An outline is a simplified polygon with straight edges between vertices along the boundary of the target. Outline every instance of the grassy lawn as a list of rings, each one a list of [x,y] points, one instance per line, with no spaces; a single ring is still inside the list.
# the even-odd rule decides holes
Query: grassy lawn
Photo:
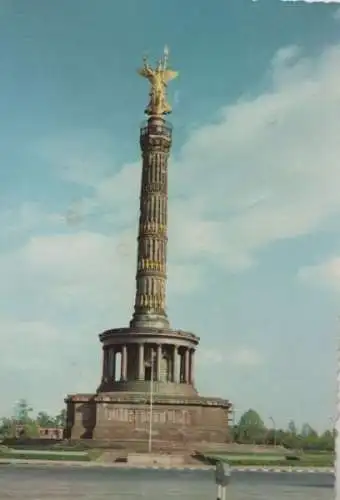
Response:
[[[265,462],[270,462],[274,463],[286,460],[284,455],[269,455],[265,454],[261,455],[257,454],[249,454],[251,455],[245,454],[244,455],[238,454],[220,454],[218,455],[208,455],[216,459],[224,461],[228,461],[231,463],[242,461],[246,461],[251,463],[260,461]]]
[[[17,443],[15,444],[11,444],[7,445],[9,449],[26,451],[28,450],[37,451],[60,452],[76,452],[74,453],[82,452],[86,452],[94,448],[89,446],[85,443],[65,444],[51,444],[47,446],[46,445],[32,444],[23,444]]]
[[[0,451],[0,459],[8,459],[12,460],[14,459],[35,460],[68,461],[80,461],[82,462],[89,461],[95,458],[91,453],[83,452],[70,451],[70,452],[61,451],[43,450],[26,450],[22,449],[20,450],[8,448],[6,449],[2,448]]]
[[[46,450],[22,449],[14,449],[10,448],[6,451],[9,452],[15,456],[24,453],[28,455],[34,455],[38,454],[42,456],[47,455],[51,455],[51,454],[56,456],[71,455],[75,457],[78,456],[87,456],[88,454],[87,452],[83,451],[79,451],[67,450],[69,451],[61,450],[63,451],[51,449]]]

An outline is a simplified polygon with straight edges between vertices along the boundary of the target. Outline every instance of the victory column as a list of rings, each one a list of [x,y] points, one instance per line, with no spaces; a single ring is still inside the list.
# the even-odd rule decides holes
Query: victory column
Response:
[[[152,436],[154,448],[170,449],[177,443],[177,447],[193,448],[196,443],[225,443],[228,439],[228,427],[231,402],[218,398],[207,398],[199,396],[195,386],[194,368],[195,352],[200,339],[192,333],[171,328],[166,312],[166,285],[168,206],[168,161],[172,140],[172,127],[164,118],[172,111],[167,99],[166,91],[168,82],[179,74],[168,67],[168,52],[166,49],[163,56],[153,69],[145,57],[142,69],[137,70],[139,74],[150,82],[149,102],[145,110],[148,120],[140,129],[140,142],[142,160],[135,302],[133,316],[128,327],[110,329],[99,335],[103,351],[103,365],[101,382],[95,394],[76,394],[67,396],[67,436],[72,439],[90,438],[98,442],[119,442],[123,444],[134,442],[150,442]],[[120,371],[116,370],[120,357]]]

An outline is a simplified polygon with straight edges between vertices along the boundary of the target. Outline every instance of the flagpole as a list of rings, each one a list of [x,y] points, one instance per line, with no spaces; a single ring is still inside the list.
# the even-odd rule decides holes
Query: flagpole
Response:
[[[151,366],[150,381],[149,402],[150,406],[149,407],[149,426],[148,447],[148,452],[151,453],[152,451],[152,441],[153,427],[152,429],[153,421],[153,399],[154,367],[154,353],[152,347],[151,350]]]

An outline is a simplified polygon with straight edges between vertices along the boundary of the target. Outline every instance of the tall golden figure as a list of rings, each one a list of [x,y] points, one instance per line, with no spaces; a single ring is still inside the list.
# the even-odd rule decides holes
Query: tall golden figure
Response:
[[[168,59],[168,50],[165,46],[163,57],[158,62],[157,66],[153,68],[150,66],[146,57],[144,57],[144,64],[142,68],[138,70],[139,75],[149,80],[151,86],[149,96],[150,96],[150,100],[145,112],[148,116],[162,116],[171,113],[172,109],[167,100],[166,90],[168,82],[174,79],[178,76],[178,72],[168,69],[167,65]]]

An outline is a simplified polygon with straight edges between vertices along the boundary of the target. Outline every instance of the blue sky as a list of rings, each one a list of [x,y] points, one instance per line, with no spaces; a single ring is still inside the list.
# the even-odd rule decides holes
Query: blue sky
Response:
[[[238,413],[253,406],[268,423],[271,415],[280,426],[293,419],[300,425],[306,420],[319,429],[329,426],[334,410],[336,336],[340,328],[337,318],[340,288],[339,187],[340,81],[340,12],[335,5],[238,0],[183,2],[84,0],[2,1],[0,17],[0,177],[0,312],[0,360],[1,414],[10,414],[17,398],[26,397],[37,410],[58,411],[67,392],[93,392],[100,380],[101,350],[97,335],[107,328],[127,325],[132,315],[140,170],[138,134],[148,96],[147,84],[135,74],[145,52],[154,62],[168,43],[172,66],[180,71],[180,77],[170,85],[169,94],[173,106],[174,144],[170,170],[170,206],[168,311],[172,326],[193,331],[201,337],[196,379],[201,394],[231,398]]]

